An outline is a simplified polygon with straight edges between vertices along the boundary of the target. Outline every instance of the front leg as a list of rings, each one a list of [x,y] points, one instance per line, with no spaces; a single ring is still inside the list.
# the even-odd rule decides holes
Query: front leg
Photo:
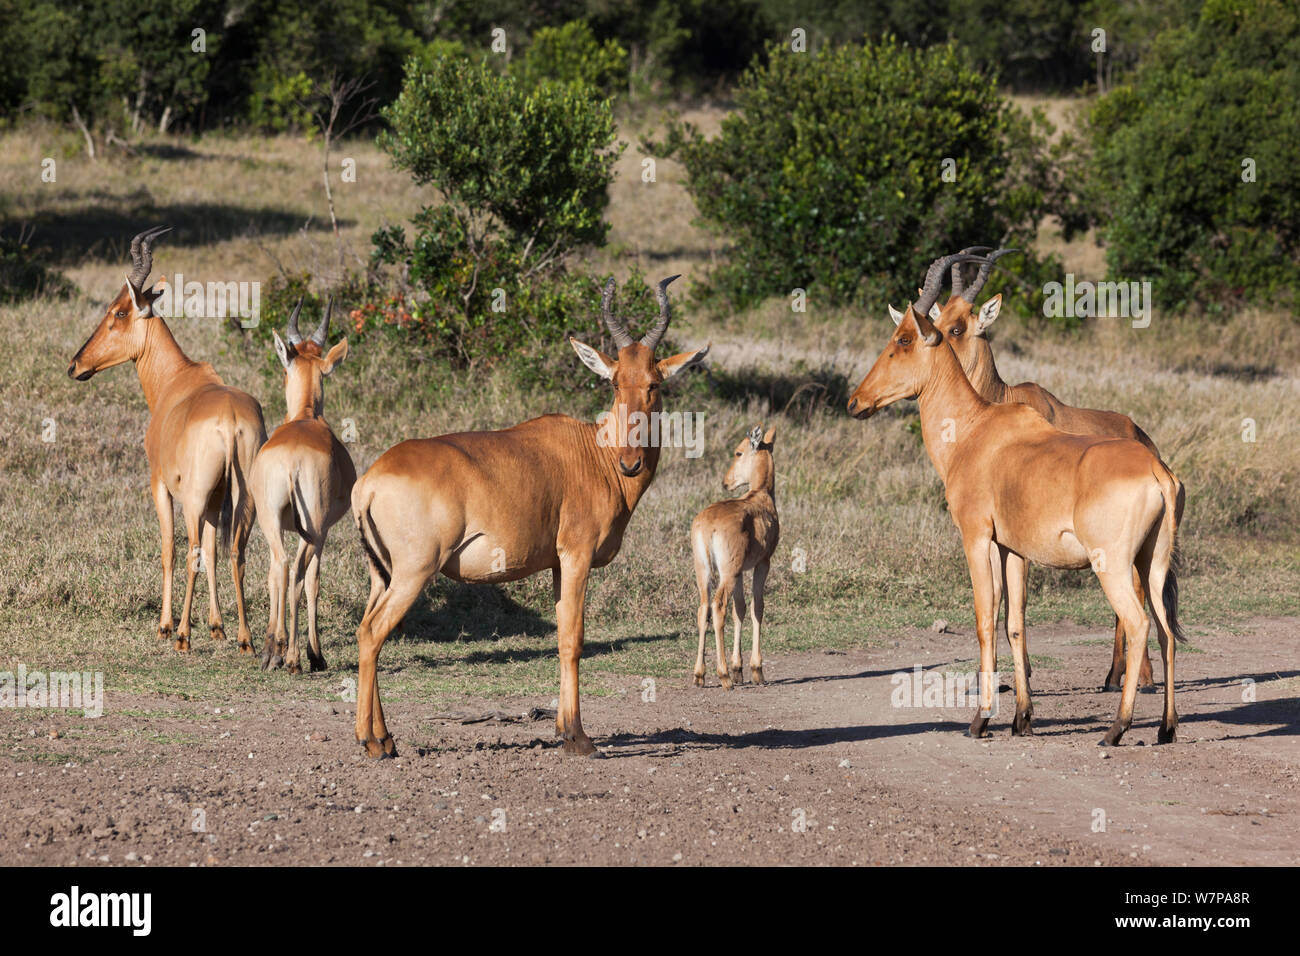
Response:
[[[590,755],[597,749],[582,728],[579,698],[579,664],[584,642],[584,617],[586,588],[592,559],[589,553],[561,557],[560,598],[556,606],[560,667],[560,690],[556,724],[557,735],[562,738],[564,751],[569,754]]]
[[[1029,668],[1025,622],[1027,564],[1023,557],[1004,548],[1000,548],[1007,606],[1007,632],[1012,651],[1015,675],[1016,713],[1013,724],[1013,735],[1027,735],[1032,733],[1032,703],[1029,684]]]
[[[977,738],[985,736],[990,718],[995,710],[997,698],[997,683],[995,675],[996,647],[994,588],[990,557],[991,535],[984,533],[977,537],[964,541],[967,560],[973,588],[976,622],[980,653],[978,684],[978,707],[968,730],[968,735]]]

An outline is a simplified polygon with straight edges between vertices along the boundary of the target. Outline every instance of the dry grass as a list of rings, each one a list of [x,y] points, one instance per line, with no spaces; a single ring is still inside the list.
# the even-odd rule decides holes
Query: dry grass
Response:
[[[263,279],[281,267],[327,275],[336,265],[313,146],[296,141],[216,137],[171,147],[181,153],[86,163],[55,130],[0,136],[0,168],[10,182],[29,176],[43,155],[60,156],[58,184],[21,191],[8,215],[31,220],[84,294],[69,302],[40,301],[0,310],[0,436],[5,481],[0,496],[0,637],[12,662],[99,666],[116,674],[116,685],[218,697],[261,687],[303,687],[303,693],[331,693],[338,676],[294,683],[197,642],[193,661],[178,660],[150,638],[159,607],[158,541],[141,444],[147,413],[134,372],[121,367],[84,384],[68,381],[65,366],[122,280],[126,235],[157,220],[185,227],[159,245],[158,269],[194,278]],[[695,599],[686,535],[692,515],[719,496],[727,449],[759,418],[775,424],[782,540],[769,588],[771,651],[869,641],[941,617],[969,623],[969,583],[939,483],[912,428],[916,410],[907,403],[865,424],[847,419],[842,401],[875,357],[889,329],[884,319],[815,308],[797,317],[776,300],[746,314],[709,319],[682,309],[679,341],[714,341],[713,385],[669,389],[667,407],[705,412],[707,448],[699,461],[668,450],[614,565],[595,576],[590,607],[588,686],[599,692],[601,671],[655,675],[683,672],[691,653]],[[1193,631],[1253,613],[1296,613],[1300,588],[1295,480],[1300,462],[1300,337],[1293,320],[1250,311],[1214,328],[1171,317],[1138,331],[1115,321],[1069,337],[1033,333],[1013,316],[1001,318],[994,348],[1008,381],[1037,380],[1070,402],[1127,411],[1150,432],[1190,490],[1182,543],[1187,567],[1184,619]],[[499,590],[440,584],[411,617],[408,636],[384,652],[395,694],[552,692],[555,666],[548,581],[538,578]],[[499,378],[464,379],[381,346],[358,347],[327,384],[326,415],[355,421],[360,440],[350,448],[360,469],[403,438],[506,425],[548,411],[582,412],[590,402],[569,392],[525,396]],[[592,267],[701,274],[723,241],[697,230],[679,166],[661,160],[656,184],[643,184],[634,144],[620,163],[611,209],[611,246],[591,257]],[[351,144],[359,181],[339,188],[344,241],[361,254],[375,225],[404,220],[424,197],[369,144]],[[326,552],[322,608],[326,655],[337,669],[355,666],[353,632],[366,595],[364,567],[350,527],[339,525]],[[283,415],[283,398],[264,361],[211,323],[184,319],[173,324],[183,348],[262,400],[270,423]],[[1066,618],[1106,625],[1109,613],[1097,587],[1082,575],[1035,573],[1031,621]],[[265,546],[255,531],[248,580],[254,633],[259,642],[267,614]],[[1246,417],[1258,423],[1255,443],[1241,441]],[[55,441],[42,441],[45,421],[55,423]],[[573,360],[574,383],[589,374]],[[224,575],[223,605],[234,610]]]

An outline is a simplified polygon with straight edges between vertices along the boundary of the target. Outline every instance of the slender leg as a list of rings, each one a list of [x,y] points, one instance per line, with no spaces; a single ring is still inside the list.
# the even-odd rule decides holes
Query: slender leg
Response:
[[[1117,691],[1121,689],[1125,670],[1125,658],[1126,644],[1124,636],[1124,626],[1118,615],[1115,620],[1114,644],[1111,668],[1107,675],[1103,689],[1107,691]],[[1149,653],[1145,636],[1142,643],[1143,651],[1141,669],[1139,675],[1139,689],[1153,689],[1155,685]],[[1136,565],[1133,571],[1133,585],[1140,603],[1146,603],[1146,590]]]
[[[285,658],[286,670],[292,674],[301,674],[298,616],[310,564],[314,561],[316,552],[314,543],[308,538],[302,538],[293,566],[291,585],[292,591],[289,597],[289,635],[288,652]]]
[[[965,542],[967,560],[973,588],[977,630],[980,652],[979,675],[979,705],[968,730],[968,736],[979,738],[986,735],[988,723],[996,705],[997,683],[995,676],[996,652],[994,618],[995,610],[991,563],[989,553],[991,538],[986,533]]]
[[[584,617],[586,589],[592,556],[588,553],[561,556],[562,580],[560,601],[557,605],[558,638],[560,663],[560,691],[556,727],[566,753],[577,755],[589,755],[597,749],[582,728],[579,694],[579,664],[584,642]]]
[[[731,599],[731,589],[734,583],[734,576],[725,573],[719,568],[719,583],[713,595],[711,610],[713,627],[715,632],[716,654],[715,670],[724,689],[730,691],[733,687],[733,682],[728,671],[724,635],[725,619],[727,606]]]
[[[1022,557],[1002,548],[1002,560],[1007,608],[1007,632],[1012,651],[1015,673],[1016,713],[1013,723],[1013,735],[1027,735],[1032,733],[1031,723],[1033,710],[1029,684],[1027,641],[1025,625],[1026,589],[1025,585],[1026,563]]]
[[[1131,725],[1140,671],[1140,661],[1145,652],[1145,645],[1149,622],[1133,588],[1131,569],[1120,571],[1097,571],[1098,578],[1112,607],[1124,623],[1127,648],[1123,689],[1116,719],[1101,741],[1102,745],[1116,745]]]
[[[734,684],[743,683],[743,671],[741,657],[741,641],[743,624],[746,613],[743,576],[743,572],[736,575],[733,593],[733,599],[735,615],[733,623],[733,646],[730,664],[730,675]]]
[[[152,492],[159,522],[162,547],[161,559],[163,579],[162,597],[158,633],[159,639],[170,640],[175,629],[175,624],[172,611],[172,599],[174,564],[174,516],[173,499],[163,482],[156,482]]]
[[[174,645],[175,650],[185,652],[190,651],[191,614],[195,582],[202,554],[199,548],[201,509],[196,507],[187,507],[183,504],[182,510],[186,526],[188,548],[187,552],[186,587],[180,622],[177,630]]]
[[[225,634],[220,611],[216,572],[216,545],[218,512],[209,512],[204,515],[201,531],[203,562],[209,590],[209,625],[211,638],[215,640],[225,640]]]
[[[693,676],[695,685],[701,687],[705,686],[705,646],[710,614],[710,596],[709,587],[711,571],[707,554],[702,555],[697,551],[695,555],[695,566],[699,603],[697,614],[698,644]]]
[[[324,545],[323,535],[321,540],[316,544],[314,553],[307,570],[306,586],[309,642],[308,647],[308,654],[311,671],[316,671],[328,669],[321,650],[317,619],[321,557]]]
[[[377,679],[377,659],[383,643],[417,598],[431,573],[402,571],[394,566],[392,584],[380,595],[373,608],[363,618],[357,633],[359,649],[357,686],[358,694],[355,728],[356,736],[370,758],[396,757],[395,746],[384,721]]]
[[[234,587],[238,622],[237,641],[239,653],[245,655],[256,654],[251,638],[251,631],[248,624],[244,589],[245,575],[246,549],[254,515],[239,511],[237,507],[236,514],[242,516],[231,529],[230,544],[230,563],[233,587]]]
[[[750,662],[752,683],[756,685],[764,685],[763,662],[760,638],[764,607],[764,589],[770,566],[769,560],[764,560],[756,565],[753,573],[751,609],[753,639]]]

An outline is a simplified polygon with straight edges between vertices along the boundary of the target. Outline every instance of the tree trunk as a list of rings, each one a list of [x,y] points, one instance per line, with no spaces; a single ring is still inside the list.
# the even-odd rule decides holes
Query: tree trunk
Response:
[[[78,110],[76,105],[72,104],[72,116],[75,124],[82,133],[85,140],[88,155],[92,162],[97,162],[97,158],[93,136]]]

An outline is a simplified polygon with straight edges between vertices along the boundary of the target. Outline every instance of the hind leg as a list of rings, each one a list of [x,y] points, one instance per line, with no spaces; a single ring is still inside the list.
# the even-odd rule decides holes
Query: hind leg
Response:
[[[1107,746],[1116,745],[1131,725],[1137,692],[1141,658],[1144,653],[1149,622],[1133,586],[1131,568],[1121,571],[1097,571],[1097,576],[1112,607],[1123,622],[1127,644],[1123,690],[1116,719],[1100,743]]]
[[[756,565],[753,573],[751,603],[752,633],[753,637],[750,663],[752,684],[761,685],[765,683],[763,671],[763,660],[761,652],[760,637],[764,607],[763,595],[770,564],[767,559]]]
[[[1121,690],[1125,667],[1126,646],[1123,623],[1117,615],[1115,622],[1114,644],[1111,668],[1107,675],[1103,689],[1108,692]],[[1139,689],[1154,688],[1154,680],[1150,658],[1145,637],[1142,643],[1143,648],[1141,668],[1139,674]],[[1136,565],[1133,572],[1133,584],[1140,603],[1145,601],[1146,590]]]
[[[1164,703],[1157,743],[1162,744],[1175,742],[1178,717],[1175,706],[1175,641],[1168,617],[1169,610],[1164,604],[1164,593],[1171,557],[1172,543],[1166,543],[1161,536],[1151,536],[1154,554],[1149,555],[1146,549],[1138,558],[1138,567],[1142,574],[1144,588],[1150,597],[1154,620],[1164,665]],[[1166,535],[1163,525],[1158,535]]]
[[[289,596],[289,633],[288,652],[285,658],[285,665],[288,672],[294,674],[301,674],[298,616],[308,575],[308,571],[316,556],[316,545],[310,538],[302,538],[293,564],[291,580],[291,592]]]
[[[705,686],[705,647],[710,615],[710,594],[709,590],[710,570],[707,555],[702,564],[697,556],[695,565],[699,602],[697,613],[698,644],[693,676],[695,686],[701,687]]]
[[[269,549],[268,588],[270,608],[261,664],[263,670],[275,669],[283,665],[283,657],[287,649],[287,636],[285,628],[286,596],[288,589],[288,560],[283,541],[283,528],[286,515],[268,504],[257,510],[257,518]]]
[[[746,614],[743,573],[737,573],[732,594],[734,606],[733,637],[733,647],[730,662],[730,675],[734,684],[743,683],[743,671],[741,655],[741,641],[743,625]]]
[[[728,670],[724,634],[725,620],[727,606],[731,599],[731,590],[734,584],[734,575],[724,573],[720,567],[720,580],[712,598],[711,609],[712,622],[715,634],[716,652],[715,671],[724,690],[732,690],[733,684]]]
[[[187,532],[186,587],[180,620],[173,649],[183,652],[190,651],[191,615],[195,583],[202,555],[199,545],[202,507],[183,504],[182,509]]]
[[[387,637],[413,604],[432,572],[394,567],[390,586],[386,588],[363,618],[357,632],[359,650],[357,688],[358,694],[355,728],[356,738],[363,746],[369,758],[393,757],[397,755],[395,745],[387,730],[381,705],[377,677],[377,657]]]
[[[159,523],[162,547],[161,558],[163,577],[163,587],[158,632],[158,638],[165,640],[169,640],[176,629],[172,611],[172,599],[175,543],[174,536],[174,516],[173,499],[165,484],[160,481],[154,484],[152,492]]]
[[[996,642],[994,589],[990,550],[993,541],[986,531],[965,542],[968,567],[973,586],[977,634],[980,652],[978,685],[978,706],[967,732],[968,736],[978,738],[986,735],[988,723],[996,708],[998,687],[994,674],[996,663]],[[966,539],[966,529],[962,535]]]
[[[220,512],[210,511],[204,514],[201,534],[203,563],[209,589],[209,621],[210,635],[213,640],[225,640],[224,627],[220,611],[215,562],[216,551],[217,524]]]
[[[1022,557],[1003,548],[1002,553],[1002,564],[1005,587],[1007,614],[1007,632],[1012,651],[1015,681],[1016,709],[1012,731],[1014,735],[1028,735],[1032,733],[1032,717],[1033,711],[1029,680],[1029,668],[1025,622],[1027,564]]]
[[[238,623],[237,640],[238,650],[241,655],[255,655],[255,648],[251,639],[251,631],[248,624],[244,589],[245,579],[246,549],[252,527],[253,515],[249,513],[252,509],[236,507],[234,523],[232,525],[230,539],[230,563],[232,582],[234,588]]]
[[[317,621],[321,556],[323,551],[324,541],[323,537],[315,546],[315,550],[307,569],[306,588],[308,624],[308,656],[312,672],[328,669],[321,650]]]

